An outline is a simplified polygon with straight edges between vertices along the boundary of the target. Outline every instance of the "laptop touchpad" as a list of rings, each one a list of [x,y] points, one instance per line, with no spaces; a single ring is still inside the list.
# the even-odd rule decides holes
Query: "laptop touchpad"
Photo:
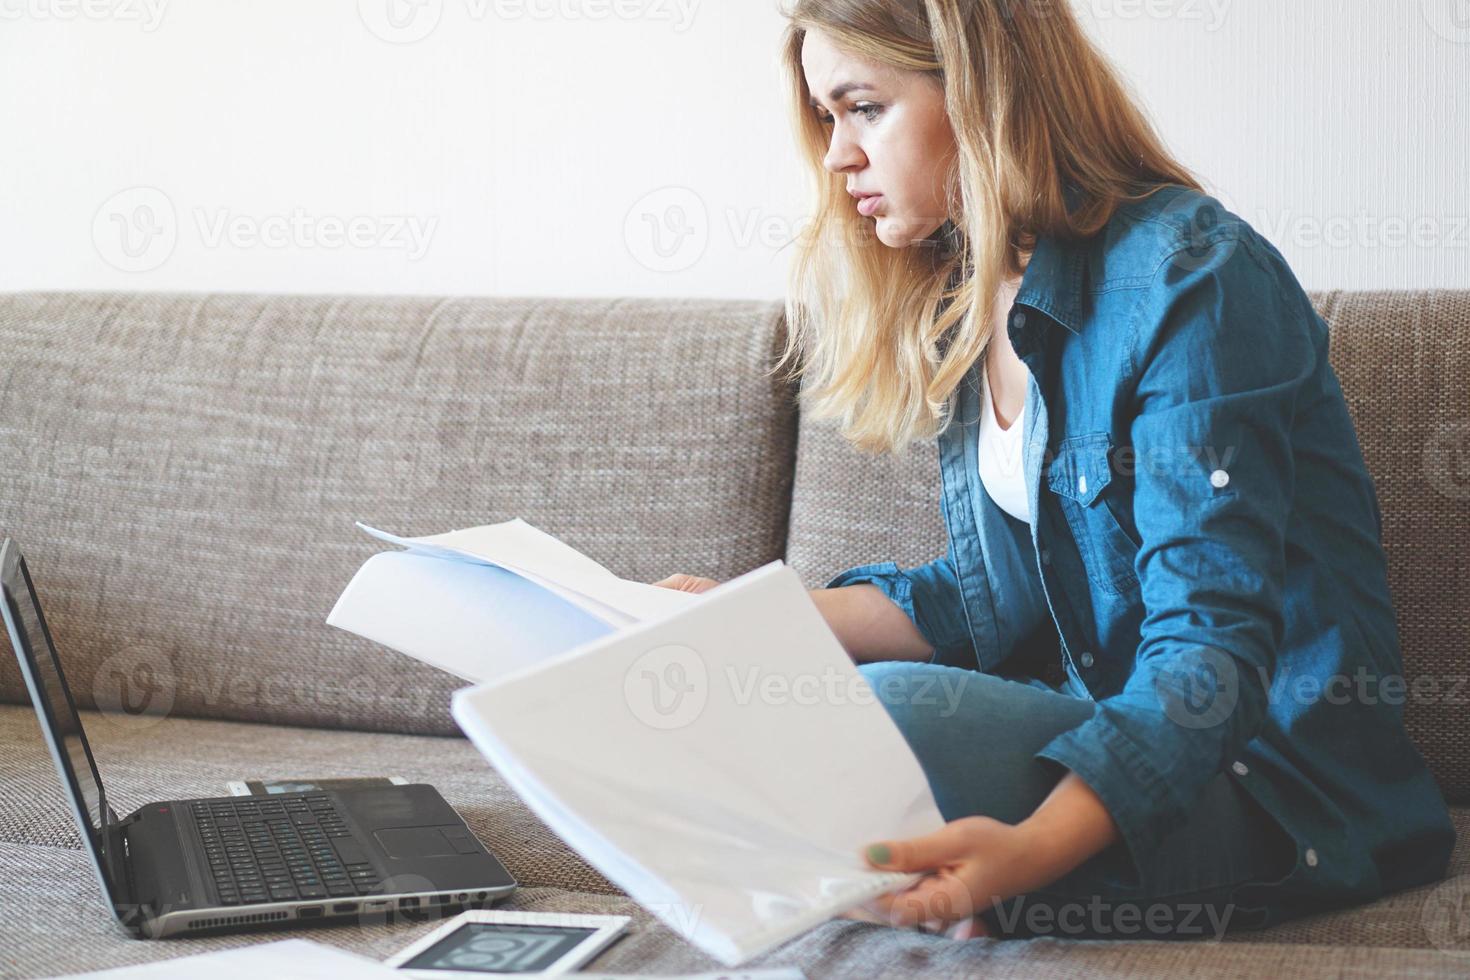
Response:
[[[374,836],[391,858],[423,858],[456,855],[456,849],[439,827],[422,827],[387,828],[374,831]]]

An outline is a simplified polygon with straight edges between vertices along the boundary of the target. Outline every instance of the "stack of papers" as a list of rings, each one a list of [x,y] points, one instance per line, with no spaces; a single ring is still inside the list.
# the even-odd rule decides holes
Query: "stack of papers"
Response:
[[[424,537],[404,538],[358,523],[367,534],[408,550],[381,553],[370,558],[349,583],[326,621],[468,680],[479,681],[540,661],[644,619],[657,618],[686,607],[696,596],[620,578],[593,560],[520,519]]]
[[[873,871],[861,857],[869,842],[930,834],[944,824],[922,771],[907,743],[827,625],[795,572],[777,560],[698,596],[624,581],[519,522],[428,538],[390,540],[412,548],[394,582],[419,600],[448,582],[461,590],[435,607],[451,621],[436,622],[404,606],[403,592],[376,593],[382,579],[355,580],[329,621],[354,631],[366,614],[370,628],[396,639],[394,647],[483,683],[455,693],[451,710],[463,730],[530,808],[574,849],[665,924],[728,966],[735,966],[874,896],[912,883],[917,876]],[[548,621],[553,600],[582,615],[588,636],[574,644],[575,628]],[[425,630],[415,636],[396,623],[401,613]],[[460,578],[477,561],[487,570]]]

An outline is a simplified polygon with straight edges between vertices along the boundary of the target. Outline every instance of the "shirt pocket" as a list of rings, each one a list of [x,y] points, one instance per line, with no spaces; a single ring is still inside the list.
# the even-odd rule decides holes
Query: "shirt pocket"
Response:
[[[1090,582],[1111,595],[1133,595],[1140,590],[1134,563],[1139,547],[1119,523],[1111,507],[1120,505],[1116,499],[1122,491],[1122,481],[1116,481],[1111,456],[1112,445],[1108,431],[1096,431],[1067,437],[1060,444],[1047,474],[1047,486],[1056,494],[1083,559]]]

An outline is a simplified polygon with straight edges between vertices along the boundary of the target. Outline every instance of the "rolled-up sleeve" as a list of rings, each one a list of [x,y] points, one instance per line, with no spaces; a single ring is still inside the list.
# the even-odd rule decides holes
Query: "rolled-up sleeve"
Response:
[[[905,569],[890,561],[862,565],[843,571],[826,583],[825,589],[865,583],[874,584],[907,615],[932,648],[930,663],[975,668],[977,653],[965,615],[959,582],[952,556],[947,554],[925,564]]]
[[[1295,479],[1291,433],[1296,403],[1326,355],[1326,333],[1275,251],[1245,238],[1223,238],[1208,246],[1170,255],[1159,268],[1133,333],[1131,435],[1135,469],[1133,508],[1140,544],[1135,562],[1145,611],[1131,673],[1120,692],[1100,700],[1090,720],[1056,737],[1035,754],[1077,772],[1105,803],[1135,861],[1183,820],[1209,780],[1230,764],[1260,729],[1267,713],[1267,692],[1284,632],[1285,538]]]

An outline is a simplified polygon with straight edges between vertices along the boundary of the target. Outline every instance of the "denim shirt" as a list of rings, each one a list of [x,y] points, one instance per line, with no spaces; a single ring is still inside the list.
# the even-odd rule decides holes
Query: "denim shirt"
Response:
[[[1096,701],[1093,718],[1052,740],[1036,754],[1073,770],[1103,799],[1134,861],[1183,820],[1208,781],[1224,771],[1255,799],[1296,843],[1297,862],[1279,879],[1239,891],[1238,910],[1264,925],[1297,910],[1352,904],[1443,876],[1456,837],[1443,798],[1401,722],[1405,691],[1375,490],[1328,353],[1329,331],[1278,251],[1218,201],[1192,189],[1172,186],[1119,208],[1106,227],[1083,242],[1039,239],[1009,314],[1008,337],[1029,371],[1022,453],[1032,523],[1016,520],[989,497],[978,474],[979,361],[959,389],[952,423],[938,438],[947,554],[917,568],[882,562],[844,570],[825,587],[872,582],[907,613],[934,650],[934,663],[1000,674],[1037,626],[1054,623],[1069,693]],[[1135,862],[1131,885],[1146,887]]]

